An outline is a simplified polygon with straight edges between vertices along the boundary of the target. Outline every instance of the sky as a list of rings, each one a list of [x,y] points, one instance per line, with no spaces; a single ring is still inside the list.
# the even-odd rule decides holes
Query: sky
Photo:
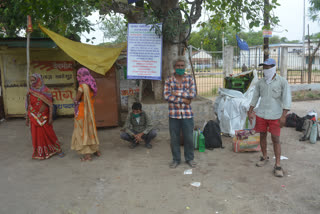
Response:
[[[303,0],[277,0],[281,5],[274,10],[275,15],[279,17],[280,21],[279,25],[273,30],[273,35],[277,35],[280,37],[286,37],[290,40],[302,40],[303,34]],[[81,37],[81,41],[84,43],[92,44],[91,42],[86,42],[86,37],[89,38],[96,37],[93,44],[97,44],[102,43],[107,41],[103,39],[103,32],[99,28],[99,24],[96,24],[94,28],[97,30],[89,34],[85,33]],[[307,27],[309,23],[310,34],[320,32],[320,24],[311,21],[308,17],[308,9],[309,5],[308,0],[304,0],[306,1],[305,31],[305,35],[307,35]],[[99,22],[99,13],[95,12],[89,19],[93,24]],[[205,15],[200,19],[204,20],[206,19]],[[253,30],[255,31],[262,30],[257,28]]]
[[[274,35],[277,35],[281,37],[286,37],[290,40],[302,40],[303,36],[303,0],[277,0],[282,5],[276,8],[274,12],[278,16],[280,20],[280,24],[274,30]],[[312,22],[308,17],[308,7],[310,6],[308,0],[306,0],[306,13],[305,11],[306,16],[305,23],[305,35],[307,35],[307,26],[309,23],[310,34],[320,32],[320,24],[316,22]]]

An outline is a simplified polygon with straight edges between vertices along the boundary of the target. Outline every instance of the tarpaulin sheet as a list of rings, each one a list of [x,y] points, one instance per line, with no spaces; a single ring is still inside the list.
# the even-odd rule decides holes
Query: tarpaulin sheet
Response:
[[[122,43],[114,47],[97,46],[93,45],[84,44],[70,40],[62,36],[39,25],[40,29],[50,37],[63,51],[75,60],[81,64],[94,71],[97,73],[104,75],[108,72],[117,59],[121,52],[127,45],[126,43]]]
[[[220,122],[220,126],[221,132],[234,136],[236,130],[241,130],[245,128],[253,128],[255,124],[254,122],[250,127],[245,127],[246,120],[247,116],[247,112],[249,109],[251,100],[252,100],[255,88],[255,85],[258,81],[257,71],[255,70],[249,72],[253,72],[254,76],[247,91],[244,93],[235,90],[222,88],[219,89],[219,95],[216,99],[214,105],[214,110]],[[259,104],[259,101],[256,106],[256,108]]]

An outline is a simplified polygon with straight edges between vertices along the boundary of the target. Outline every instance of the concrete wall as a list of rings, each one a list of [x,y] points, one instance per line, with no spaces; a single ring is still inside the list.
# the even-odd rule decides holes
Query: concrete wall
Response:
[[[307,90],[320,90],[320,85],[319,83],[317,84],[300,84],[290,85],[291,89],[292,92],[296,91]]]
[[[204,122],[212,119],[212,120],[216,119],[213,108],[213,101],[202,97],[197,97],[197,99],[193,100],[191,105],[194,115],[194,122],[196,127],[202,128]],[[154,127],[162,129],[168,129],[168,123],[169,125],[168,118],[168,103],[164,102],[160,103],[153,103],[147,104],[142,102],[142,109],[149,115],[154,126]],[[131,111],[131,107],[134,100],[130,98],[128,110],[129,112]]]

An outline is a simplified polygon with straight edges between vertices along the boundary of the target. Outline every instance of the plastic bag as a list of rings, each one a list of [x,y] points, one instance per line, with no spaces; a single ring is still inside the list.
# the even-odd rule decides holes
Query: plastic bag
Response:
[[[254,92],[255,88],[255,84],[258,82],[257,71],[253,70],[254,78],[251,83],[249,88],[244,94],[239,91],[230,89],[220,88],[219,91],[219,96],[216,100],[214,104],[214,110],[219,120],[221,132],[234,136],[235,134],[235,130],[240,130],[246,128],[246,124],[247,112],[249,109],[250,105]],[[255,124],[254,122],[251,126],[250,122],[247,128],[253,128]],[[257,105],[259,105],[259,101]]]
[[[317,131],[318,129],[317,124],[315,121],[312,125],[311,130],[310,137],[309,141],[310,139],[310,143],[315,144],[317,140],[317,133],[318,135]]]

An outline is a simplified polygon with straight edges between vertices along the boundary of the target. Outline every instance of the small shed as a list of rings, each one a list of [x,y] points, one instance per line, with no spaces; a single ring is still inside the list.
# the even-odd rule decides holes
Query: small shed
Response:
[[[74,63],[74,60],[63,52],[51,39],[41,38],[32,38],[30,41],[30,73],[38,73],[42,75],[45,83],[52,91],[54,102],[58,115],[72,115],[74,106],[73,101],[75,97],[76,79],[75,71],[73,67]],[[27,68],[26,53],[26,38],[2,38],[0,41],[0,60],[1,82],[1,89],[3,97],[4,111],[6,117],[20,117],[25,115],[25,99],[27,90],[26,75]]]
[[[192,54],[192,62],[194,66],[195,69],[204,69],[211,68],[212,66],[212,55],[207,52],[203,50],[198,50],[200,51],[194,51]]]

